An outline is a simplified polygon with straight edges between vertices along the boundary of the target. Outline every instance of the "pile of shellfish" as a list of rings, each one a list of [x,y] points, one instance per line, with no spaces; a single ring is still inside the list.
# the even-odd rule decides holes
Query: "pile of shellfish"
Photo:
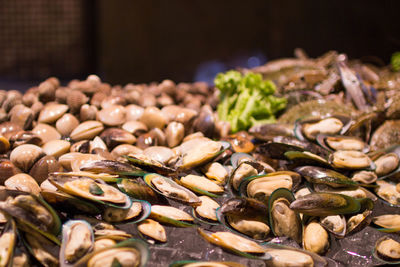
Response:
[[[215,110],[218,103],[218,91],[204,83],[175,83],[169,80],[158,83],[111,86],[92,74],[82,81],[74,80],[63,86],[54,76],[23,93],[16,91],[0,91],[0,266],[168,266],[214,266],[218,267],[265,266],[327,266],[400,264],[400,208],[400,119],[399,104],[400,75],[387,68],[358,61],[348,61],[345,55],[331,52],[312,60],[302,51],[296,49],[296,58],[277,60],[251,70],[275,81],[279,94],[288,98],[289,104],[276,123],[255,126],[247,132],[231,133],[229,123],[219,120]],[[357,242],[355,237],[366,238],[360,242],[369,252],[340,249],[341,244]],[[344,254],[354,258],[341,262]]]

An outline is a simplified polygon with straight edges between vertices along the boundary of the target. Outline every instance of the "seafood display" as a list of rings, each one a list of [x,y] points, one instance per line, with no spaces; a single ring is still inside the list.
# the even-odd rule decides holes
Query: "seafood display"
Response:
[[[57,78],[52,77],[23,93],[16,91],[0,91],[0,266],[168,266],[327,266],[369,266],[400,263],[400,99],[400,73],[390,68],[348,59],[345,55],[332,51],[314,59],[306,57],[305,53],[295,53],[302,57],[271,61],[264,66],[218,74],[214,87],[202,82],[177,84],[169,80],[148,84],[109,85],[93,74],[83,81],[73,80],[63,87]]]

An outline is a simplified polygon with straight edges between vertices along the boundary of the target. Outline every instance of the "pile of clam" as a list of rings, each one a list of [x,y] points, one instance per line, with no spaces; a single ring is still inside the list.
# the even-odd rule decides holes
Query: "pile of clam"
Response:
[[[254,127],[248,132],[229,134],[229,124],[219,121],[214,111],[218,98],[213,89],[202,83],[176,84],[168,80],[159,84],[118,86],[112,87],[91,74],[85,81],[72,81],[64,88],[56,78],[50,78],[24,94],[14,91],[0,91],[0,221],[2,228],[0,238],[0,266],[145,266],[148,261],[150,266],[212,266],[239,267],[253,264],[257,266],[336,266],[334,260],[327,257],[333,241],[347,238],[369,226],[385,233],[400,232],[400,214],[389,213],[375,216],[374,211],[377,202],[389,207],[400,207],[400,146],[396,144],[397,137],[388,137],[388,129],[397,127],[397,121],[385,119],[386,109],[357,110],[329,99],[309,100],[289,109],[277,123]],[[226,251],[203,262],[189,258],[179,258],[179,253],[169,262],[158,262],[152,255],[157,247],[169,246],[169,228],[177,229],[186,227],[201,238],[199,250],[209,243]],[[400,242],[391,233],[367,242],[376,242],[369,255],[381,264],[400,264]],[[354,71],[341,63],[338,70],[350,72]],[[311,106],[308,116],[302,116]]]

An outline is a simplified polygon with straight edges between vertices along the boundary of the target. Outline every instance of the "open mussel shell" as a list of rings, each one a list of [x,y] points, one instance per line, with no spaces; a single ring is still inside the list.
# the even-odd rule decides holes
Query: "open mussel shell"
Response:
[[[216,216],[220,224],[222,224],[225,228],[234,233],[242,236],[248,238],[250,238],[255,241],[262,242],[272,239],[270,233],[270,229],[266,221],[258,220],[254,218],[245,215],[241,216],[236,216],[240,220],[245,220],[240,226],[242,231],[240,231],[234,227],[230,224],[229,219],[230,215],[225,215],[221,212],[221,208],[216,209]],[[234,221],[235,215],[234,214],[232,218]],[[268,218],[265,215],[264,218]]]
[[[308,266],[321,267],[328,266],[328,263],[326,259],[322,257],[315,253],[301,249],[272,243],[273,242],[263,243],[263,246],[266,250],[272,257],[270,261],[266,262],[268,266]]]
[[[344,214],[351,214],[356,213],[361,209],[361,204],[359,200],[342,194],[330,193],[313,193],[300,197],[291,203],[290,208],[296,211],[307,215],[314,216],[324,216]]]
[[[301,182],[301,177],[298,173],[290,171],[279,171],[271,173],[249,177],[244,179],[240,184],[239,188],[239,192],[240,196],[249,197],[254,198],[267,204],[268,199],[272,192],[279,188],[286,188],[289,190],[294,190],[298,187]]]
[[[400,263],[400,243],[397,241],[387,236],[382,237],[376,241],[375,245],[372,251],[372,255],[377,259],[385,264],[393,265],[397,265],[397,267]]]
[[[297,243],[301,243],[302,237],[303,227],[302,222],[298,213],[290,208],[291,204],[295,199],[293,193],[289,190],[285,188],[278,188],[273,192],[269,198],[268,202],[268,206],[270,227],[275,236],[287,236],[291,238],[297,242]]]
[[[332,167],[336,169],[345,170],[375,170],[376,166],[374,162],[370,159],[368,155],[362,152],[353,150],[339,150],[330,154],[330,155],[328,160]]]
[[[219,185],[218,185],[213,181],[203,176],[193,175],[187,175],[185,176],[175,180],[177,183],[191,190],[192,191],[202,195],[204,195],[215,198],[221,196],[224,192],[224,188]],[[204,188],[200,188],[200,186],[202,187]]]
[[[263,166],[256,161],[256,159],[249,154],[241,152],[237,152],[237,153],[232,154],[230,158],[231,166],[232,164],[233,169],[235,169],[243,162],[245,162],[251,165],[259,171],[261,171],[263,170]]]
[[[191,148],[185,153],[180,156],[178,161],[175,166],[180,170],[186,170],[190,169],[207,164],[209,162],[215,159],[219,156],[224,152],[230,148],[229,142],[221,141],[216,141],[209,140],[205,141],[199,141],[198,145]]]
[[[167,234],[164,226],[162,225],[158,222],[152,219],[147,219],[137,224],[136,225],[136,230],[138,233],[141,239],[145,240],[148,244],[160,246],[166,245],[167,241]]]
[[[120,242],[113,246],[104,248],[93,252],[86,255],[75,264],[76,267],[80,267],[87,266],[87,267],[100,266],[100,264],[103,266],[132,266],[145,267],[150,255],[148,245],[144,241],[137,239],[131,238]],[[129,262],[120,263],[118,258],[122,253],[126,253],[124,256],[124,260],[128,260]]]
[[[180,227],[192,227],[197,225],[194,222],[194,218],[184,211],[178,209],[174,207],[169,206],[157,205],[153,205],[151,209],[151,211],[150,218],[151,218],[161,223],[163,223],[169,225]]]
[[[264,248],[257,243],[251,240],[245,238],[239,235],[234,234],[230,232],[212,232],[201,228],[197,228],[198,232],[204,239],[213,244],[221,247],[226,250],[227,250],[236,254],[247,258],[265,260],[270,260],[271,256],[265,252],[265,248]]]
[[[390,206],[396,207],[400,207],[400,193],[397,189],[398,187],[393,181],[379,180],[375,182],[378,186],[379,187],[375,188],[375,192],[380,199],[386,204]]]
[[[56,176],[75,177],[85,177],[90,178],[94,180],[99,179],[97,180],[101,180],[105,182],[111,182],[111,183],[119,181],[119,179],[120,179],[118,175],[105,173],[97,173],[86,171],[73,171],[69,172],[56,172],[52,174]]]
[[[333,170],[314,166],[301,166],[303,167],[298,167],[293,170],[298,173],[303,177],[309,182],[315,184],[326,184],[332,187],[352,187],[360,185],[346,176],[340,173]]]
[[[134,156],[133,155],[127,156],[122,156],[127,159],[129,163],[136,167],[137,167],[147,172],[153,172],[158,173],[162,175],[167,175],[172,174],[176,172],[176,170],[164,165],[160,162],[151,159],[144,156],[143,157],[138,155]]]
[[[234,262],[222,261],[206,261],[186,260],[179,260],[181,261],[176,261],[170,264],[169,267],[245,267],[245,265],[238,263]]]
[[[62,240],[59,257],[60,261],[60,266],[65,267],[74,266],[74,263],[92,251],[94,247],[94,234],[92,228],[90,224],[83,220],[70,220],[63,225],[62,232]]]
[[[305,142],[300,141],[295,138],[291,137],[282,137],[280,138],[274,138],[278,140],[272,140],[274,141],[268,143],[262,144],[259,146],[259,150],[264,154],[269,157],[275,159],[279,159],[283,160],[287,158],[283,155],[288,151],[305,151],[308,144]]]
[[[152,188],[153,190],[166,197],[180,202],[196,206],[200,204],[201,201],[198,196],[188,189],[178,184],[170,179],[155,173],[151,173],[144,176],[144,180],[146,184]]]
[[[117,183],[118,188],[123,192],[135,199],[145,200],[151,202],[151,203],[156,202],[160,199],[159,198],[158,194],[149,187],[141,178],[133,179],[128,179],[122,178],[124,179],[120,179]]]
[[[322,217],[320,219],[320,224],[328,231],[338,238],[343,238],[346,234],[346,226],[347,226],[345,217],[342,215],[332,215],[328,216]]]
[[[390,154],[394,153],[393,154],[397,155],[397,159],[399,159],[400,157],[400,145],[396,144],[385,149],[372,152],[368,155],[375,161],[381,157]],[[398,165],[397,166],[394,170],[384,175],[382,175],[378,176],[378,180],[381,180],[389,178],[393,178],[398,181],[398,177],[400,172],[400,165],[398,162],[394,164]],[[378,165],[377,168],[378,170]]]
[[[146,172],[140,169],[138,169],[134,167],[130,164],[122,162],[110,160],[100,160],[96,161],[90,161],[85,163],[80,166],[81,171],[87,171],[97,173],[105,173],[117,175],[132,176],[143,176]]]
[[[332,135],[334,136],[328,135],[320,134],[316,136],[316,140],[319,145],[325,149],[329,151],[346,150],[353,150],[360,151],[364,153],[366,153],[370,150],[368,144],[361,140],[360,138],[351,136],[337,135]]]
[[[351,118],[346,116],[340,115],[331,115],[333,116],[321,117],[311,117],[297,120],[295,123],[294,132],[295,136],[300,140],[315,140],[318,134],[327,134],[332,135],[339,134],[343,134],[347,131],[349,126],[351,122]]]
[[[400,232],[400,214],[384,214],[386,215],[382,215],[374,217],[372,219],[373,224],[379,227],[377,230],[384,232],[390,233],[395,232]]]
[[[41,198],[31,194],[20,191],[4,189],[0,189],[0,210],[14,218],[19,226],[20,227],[27,231],[32,231],[37,232],[59,245],[59,241],[56,237],[61,229],[61,221],[54,209]],[[42,212],[40,218],[46,218],[46,223],[38,219],[38,213]],[[16,205],[16,202],[24,202],[20,205]],[[12,198],[12,202],[7,201]],[[34,210],[37,214],[31,212]]]
[[[8,221],[2,231],[0,238],[0,244],[2,244],[0,247],[1,262],[2,266],[13,266],[12,263],[13,256],[15,248],[17,244],[17,230],[15,222],[13,219],[8,219]]]
[[[94,180],[90,178],[86,177],[67,176],[62,173],[52,173],[49,177],[49,181],[59,190],[64,192],[86,200],[92,202],[97,203],[103,206],[109,206],[117,208],[125,209],[129,209],[132,203],[130,197],[111,185],[104,183],[104,181]]]
[[[357,187],[347,187],[335,188],[325,184],[315,184],[311,185],[310,183],[306,182],[307,186],[313,191],[318,192],[333,193],[345,195],[355,198],[368,198],[375,202],[378,199],[377,196],[370,191],[361,186]]]
[[[218,219],[216,215],[216,210],[221,206],[215,200],[207,196],[200,196],[201,201],[201,205],[200,205],[196,207],[192,207],[192,214],[195,219],[203,223],[213,225],[219,225]]]
[[[61,191],[56,191],[42,190],[41,195],[45,200],[48,203],[52,206],[63,211],[70,212],[88,214],[97,215],[102,211],[97,206],[89,202]]]
[[[107,207],[102,214],[102,218],[106,221],[112,223],[137,223],[142,221],[146,219],[150,215],[151,211],[151,204],[145,200],[141,200],[133,199],[131,207],[128,209],[122,209],[111,207]]]
[[[59,255],[60,243],[59,241],[55,242],[55,240],[50,240],[45,237],[39,233],[34,231],[25,231],[25,229],[19,232],[23,242],[25,246],[29,252],[41,265],[46,266],[54,267],[59,266]]]
[[[331,164],[324,158],[316,154],[312,153],[308,151],[288,151],[284,153],[284,155],[287,160],[291,161],[294,165],[299,166],[311,165],[314,166],[319,166],[327,168],[332,168]]]

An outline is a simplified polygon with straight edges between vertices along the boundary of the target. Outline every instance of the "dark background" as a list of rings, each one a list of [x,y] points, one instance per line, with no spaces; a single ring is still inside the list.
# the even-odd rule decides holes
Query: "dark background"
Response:
[[[88,74],[96,73],[104,80],[113,84],[136,83],[158,81],[168,78],[178,81],[209,80],[215,72],[239,66],[245,67],[264,63],[268,60],[292,56],[294,48],[301,47],[313,58],[333,49],[348,54],[350,58],[360,58],[380,64],[388,64],[392,52],[400,50],[400,25],[399,21],[400,1],[291,1],[253,0],[249,1],[229,0],[156,0],[144,1],[122,0],[115,1],[43,0],[0,0],[0,89],[24,89],[50,76],[56,76],[65,81],[75,78],[84,79]]]

